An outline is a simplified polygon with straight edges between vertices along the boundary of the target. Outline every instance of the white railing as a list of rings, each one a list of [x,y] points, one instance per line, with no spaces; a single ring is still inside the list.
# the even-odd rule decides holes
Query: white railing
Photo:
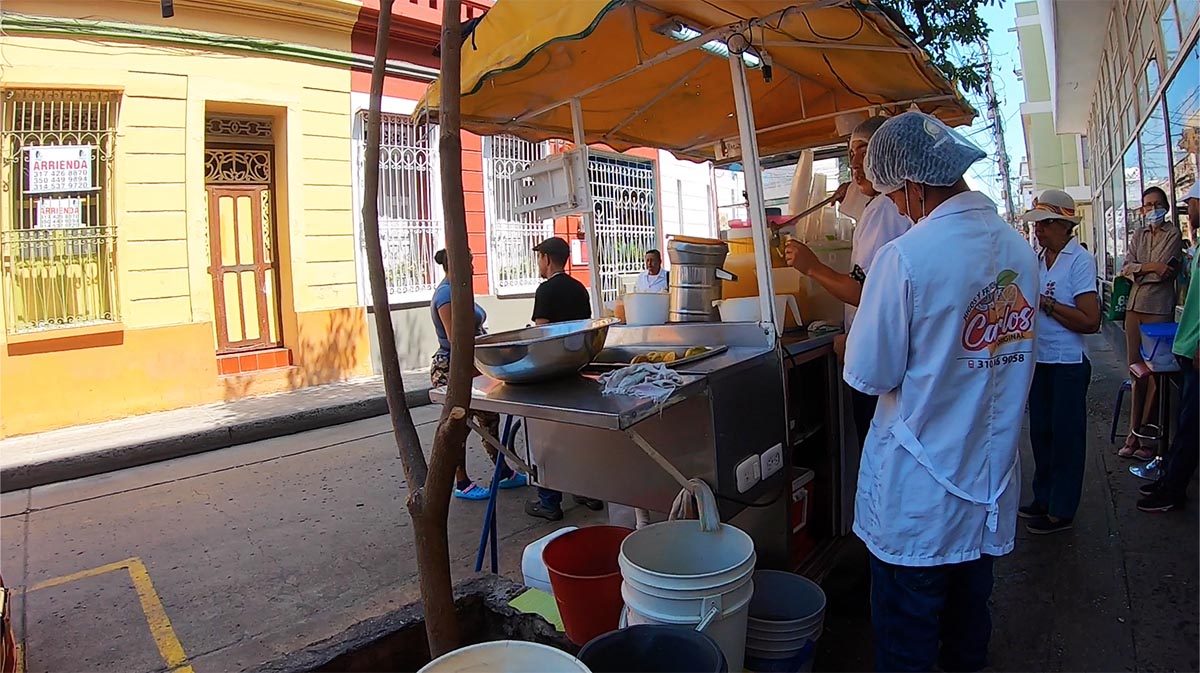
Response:
[[[440,212],[438,161],[435,148],[436,127],[415,124],[405,115],[383,114],[381,125],[379,209],[380,235],[389,299],[393,303],[428,301],[442,274],[434,260],[434,253],[442,247],[444,236]],[[359,178],[355,187],[361,195],[365,141],[365,112],[361,112],[359,120],[358,146]],[[365,240],[360,233],[360,245],[365,245]],[[366,278],[364,263],[362,277]]]
[[[637,273],[643,268],[645,251],[659,247],[659,233],[656,214],[656,192],[653,162],[629,157],[594,153],[589,156],[589,176],[593,192],[596,235],[596,250],[592,251],[592,260],[599,272],[602,301],[615,300],[619,293],[621,276]]]
[[[519,214],[516,207],[526,201],[520,194],[520,183],[511,176],[528,168],[532,162],[544,158],[549,152],[548,143],[533,143],[511,136],[483,137],[483,156],[485,201],[488,229],[488,262],[491,286],[498,295],[533,292],[540,281],[533,246],[553,234],[553,222],[536,220],[531,214]]]

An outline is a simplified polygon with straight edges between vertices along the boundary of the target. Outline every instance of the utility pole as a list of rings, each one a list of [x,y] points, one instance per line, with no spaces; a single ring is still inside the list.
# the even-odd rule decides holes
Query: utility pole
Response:
[[[991,56],[985,39],[980,38],[979,43],[984,61],[985,71],[985,89],[987,98],[986,105],[988,118],[991,124],[998,155],[997,159],[999,166],[1000,177],[1002,184],[1002,196],[1006,210],[1006,219],[1010,224],[1015,226],[1016,217],[1012,195],[1009,162],[1005,144],[1003,125],[1003,119],[999,109],[999,104],[994,85]]]

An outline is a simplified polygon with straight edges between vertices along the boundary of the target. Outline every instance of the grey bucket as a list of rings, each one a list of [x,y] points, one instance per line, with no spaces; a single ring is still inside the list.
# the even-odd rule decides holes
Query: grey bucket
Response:
[[[826,597],[817,584],[799,575],[779,571],[761,570],[754,573],[754,593],[750,603],[746,642],[746,668],[761,673],[792,673],[811,670],[816,641],[822,634]]]

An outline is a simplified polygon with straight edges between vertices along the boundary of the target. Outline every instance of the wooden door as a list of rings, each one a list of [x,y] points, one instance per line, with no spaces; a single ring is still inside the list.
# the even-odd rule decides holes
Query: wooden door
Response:
[[[219,354],[274,347],[280,344],[278,300],[278,281],[273,250],[273,233],[271,229],[271,191],[268,185],[208,185],[209,233],[217,338]]]

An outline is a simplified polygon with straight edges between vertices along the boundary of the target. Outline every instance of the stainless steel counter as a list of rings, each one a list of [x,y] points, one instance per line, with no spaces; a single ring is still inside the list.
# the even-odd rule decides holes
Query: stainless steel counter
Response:
[[[835,338],[843,332],[839,330],[811,335],[805,331],[789,332],[781,336],[781,346],[787,356],[797,356],[805,354],[811,351],[827,347],[831,349]]]
[[[662,404],[626,396],[603,396],[597,373],[587,371],[577,376],[530,384],[507,384],[485,376],[476,377],[472,386],[472,408],[528,418],[609,430],[624,430],[684,400],[707,390],[709,377],[719,372],[723,376],[735,373],[742,366],[747,366],[756,358],[771,350],[752,325],[703,324],[694,323],[646,327],[612,327],[606,345],[652,344],[666,346],[705,346],[728,345],[727,351],[676,369],[686,381]],[[445,388],[435,388],[430,392],[431,400],[440,403],[445,401]]]
[[[686,383],[661,405],[648,400],[624,396],[603,396],[597,374],[583,374],[578,376],[533,384],[507,384],[481,375],[473,381],[471,405],[473,409],[609,430],[624,430],[661,411],[707,388],[705,375],[685,374]],[[440,403],[445,401],[445,388],[436,388],[430,392],[431,400]]]

